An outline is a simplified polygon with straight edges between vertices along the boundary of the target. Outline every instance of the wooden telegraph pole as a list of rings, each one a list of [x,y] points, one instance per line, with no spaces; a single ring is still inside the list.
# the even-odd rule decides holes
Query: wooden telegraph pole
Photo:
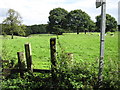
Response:
[[[104,65],[104,45],[105,35],[106,21],[106,0],[96,0],[96,8],[100,7],[101,5],[101,28],[100,26],[101,30],[100,41],[100,54],[99,67],[98,80],[98,87],[100,88],[103,80],[103,76],[102,76]]]

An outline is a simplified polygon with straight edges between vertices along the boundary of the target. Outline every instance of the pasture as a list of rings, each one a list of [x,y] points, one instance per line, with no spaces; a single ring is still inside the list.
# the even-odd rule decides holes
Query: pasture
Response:
[[[31,35],[28,37],[22,37],[14,36],[14,39],[9,39],[12,37],[8,36],[4,37],[0,36],[2,45],[2,59],[5,60],[12,60],[16,63],[13,65],[17,64],[18,60],[17,56],[17,52],[25,52],[24,48],[24,44],[26,43],[30,43],[31,44],[32,54],[33,68],[36,69],[50,69],[51,65],[50,58],[50,38],[57,38],[57,57],[65,53],[73,53],[74,55],[74,59],[73,59],[75,62],[73,67],[73,71],[70,73],[68,71],[64,71],[67,73],[64,75],[63,75],[64,73],[60,74],[66,77],[67,78],[67,82],[68,80],[72,86],[72,88],[85,88],[86,85],[91,85],[86,87],[91,88],[93,88],[97,82],[97,80],[99,64],[100,38],[99,33],[86,33],[88,34],[81,33],[78,35],[74,33],[65,33],[62,35],[57,36],[55,35],[45,34],[41,34]],[[103,74],[104,80],[103,88],[117,88],[119,87],[119,83],[118,72],[119,74],[118,67],[118,62],[119,64],[118,57],[118,32],[114,33],[114,36],[109,33],[105,36],[105,51],[104,66],[104,70]],[[57,58],[58,62],[60,60],[67,60],[64,58]],[[9,84],[6,83],[8,82],[3,82],[6,84],[3,84],[4,87]],[[46,82],[48,86],[49,87],[51,80],[50,82]],[[68,84],[64,84],[65,87],[66,86]],[[70,76],[71,77],[65,75],[68,75],[70,74]],[[64,67],[61,68],[64,70]],[[23,83],[25,82],[27,81],[23,81]],[[85,80],[85,81],[83,80],[84,78]],[[71,66],[73,65],[68,65]],[[68,70],[70,69],[65,69]],[[13,83],[15,82],[10,82]],[[44,83],[43,86],[44,88]]]
[[[9,38],[11,37],[9,36],[3,37],[2,44],[2,59],[5,60],[14,60],[17,64],[17,52],[25,51],[24,50],[24,45],[25,43],[29,43],[31,44],[32,52],[33,68],[48,69],[50,68],[50,46],[49,44],[50,38],[57,38],[57,36],[55,35],[41,34],[37,34],[39,35],[32,35],[28,37],[19,37],[15,36],[13,40]],[[58,54],[62,51],[60,50],[64,50],[64,52],[69,53],[73,53],[74,55],[74,60],[81,63],[81,64],[87,62],[85,63],[89,63],[90,67],[94,62],[98,62],[99,58],[100,42],[100,38],[99,33],[86,33],[88,34],[80,33],[79,35],[72,33],[73,34],[68,34],[58,35],[59,39],[57,39],[57,43],[59,40],[60,44],[61,45],[57,44],[57,50]],[[118,56],[118,36],[116,32],[114,36],[109,35],[111,34],[109,32],[105,37],[105,60],[104,58],[105,63],[105,67],[107,67],[107,64],[110,62],[114,63],[115,65],[117,64]],[[116,66],[113,65],[115,69]]]

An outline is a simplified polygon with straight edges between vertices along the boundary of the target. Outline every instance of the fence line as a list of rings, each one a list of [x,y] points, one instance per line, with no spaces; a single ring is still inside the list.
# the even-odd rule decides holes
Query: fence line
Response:
[[[24,76],[24,72],[30,71],[31,72],[47,73],[51,73],[52,75],[52,80],[55,81],[57,80],[57,74],[56,76],[57,67],[56,69],[57,64],[56,57],[56,38],[51,38],[50,41],[50,49],[51,63],[51,70],[39,69],[33,69],[32,64],[32,60],[31,45],[29,43],[25,44],[24,43],[25,50],[25,54],[24,56],[24,52],[17,52],[18,60],[18,69],[14,68],[3,68],[3,73],[4,77],[5,75],[4,73],[8,71],[12,73],[12,72],[15,73],[20,73],[20,76],[23,77]],[[70,63],[73,58],[73,54],[71,53],[67,53],[69,54],[65,54],[67,55],[70,60],[71,58]],[[7,60],[2,60],[1,62],[5,63],[9,63],[9,61]],[[26,62],[25,64],[25,60],[26,58]],[[8,74],[7,77],[9,74],[9,73],[5,73]]]

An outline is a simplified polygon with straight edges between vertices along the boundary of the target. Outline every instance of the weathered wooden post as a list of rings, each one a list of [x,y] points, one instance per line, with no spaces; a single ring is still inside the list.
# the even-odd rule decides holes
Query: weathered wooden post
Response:
[[[51,38],[50,41],[50,45],[51,59],[51,72],[53,81],[56,82],[57,77],[56,72],[57,68],[56,70],[56,38]]]
[[[28,71],[32,71],[33,73],[32,62],[32,58],[31,47],[29,43],[25,44],[25,54],[26,58],[27,68]]]
[[[24,57],[24,53],[22,52],[17,52],[18,60],[18,64],[20,72],[20,77],[23,77],[24,75],[25,64]]]

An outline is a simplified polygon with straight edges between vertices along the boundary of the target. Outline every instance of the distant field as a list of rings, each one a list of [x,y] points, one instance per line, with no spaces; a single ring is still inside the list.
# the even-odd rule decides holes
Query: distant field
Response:
[[[31,43],[32,52],[33,62],[33,66],[34,68],[45,69],[49,69],[50,67],[50,48],[49,44],[50,38],[56,38],[56,35],[40,34],[36,34],[38,35],[30,35],[30,36],[26,38],[27,37],[19,37],[15,36],[14,40],[10,39],[10,36],[5,36],[7,37],[2,38],[2,48],[3,52],[2,54],[2,58],[8,60],[15,60],[17,64],[17,52],[25,51],[24,50],[24,44],[27,43]],[[64,52],[73,53],[74,55],[74,60],[78,61],[76,62],[81,62],[81,64],[86,62],[89,63],[90,67],[94,62],[98,62],[99,56],[100,42],[100,38],[99,33],[87,33],[86,35],[83,33],[78,35],[74,33],[65,33],[67,34],[60,35],[59,38],[59,43],[60,41],[62,48],[66,51]],[[118,68],[116,67],[118,59],[118,36],[116,32],[114,35],[115,36],[111,36],[109,32],[105,37],[105,60],[104,58],[105,64],[105,68],[109,67],[108,62],[116,63],[112,65],[113,69],[114,69]],[[59,53],[61,50],[58,44],[57,45],[57,52]],[[0,38],[2,37],[1,35]]]

